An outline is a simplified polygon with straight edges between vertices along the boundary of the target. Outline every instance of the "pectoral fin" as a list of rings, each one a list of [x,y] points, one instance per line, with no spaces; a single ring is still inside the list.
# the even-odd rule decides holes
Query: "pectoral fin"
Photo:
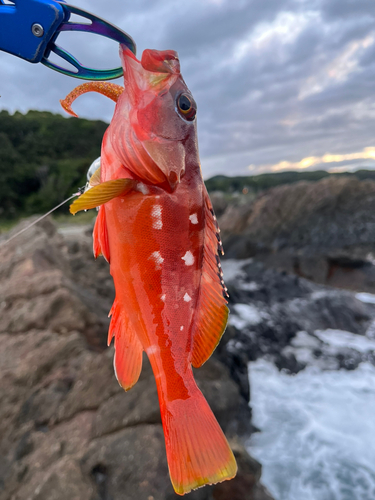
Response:
[[[109,201],[118,196],[125,194],[135,187],[136,181],[129,179],[114,179],[116,180],[111,180],[92,187],[86,191],[70,205],[70,212],[74,215],[79,211],[95,208]]]
[[[91,177],[89,181],[89,186],[92,187],[93,187],[100,184],[101,182],[101,167],[99,167],[94,173]]]

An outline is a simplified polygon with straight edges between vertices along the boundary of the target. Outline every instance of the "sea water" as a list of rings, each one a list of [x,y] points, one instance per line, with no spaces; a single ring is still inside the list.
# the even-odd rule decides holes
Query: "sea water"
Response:
[[[375,367],[368,363],[361,363],[355,371],[335,370],[322,370],[311,365],[294,376],[279,371],[272,363],[262,359],[250,364],[251,404],[253,411],[253,423],[262,431],[252,435],[248,443],[248,451],[263,464],[262,482],[277,500],[375,500]]]

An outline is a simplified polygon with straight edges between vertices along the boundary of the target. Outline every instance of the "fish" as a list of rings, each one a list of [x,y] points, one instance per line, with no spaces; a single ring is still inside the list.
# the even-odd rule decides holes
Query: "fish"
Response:
[[[101,92],[116,102],[113,118],[103,138],[100,165],[91,178],[86,190],[70,207],[71,212],[99,207],[93,233],[94,257],[102,255],[108,260],[116,294],[111,311],[108,346],[114,337],[114,364],[116,377],[126,392],[136,383],[141,373],[143,352],[148,356],[156,381],[170,477],[176,494],[183,495],[199,487],[231,479],[236,475],[237,465],[227,440],[206,400],[195,382],[192,367],[199,368],[212,354],[225,330],[228,318],[227,294],[220,262],[222,247],[217,220],[202,177],[197,138],[197,105],[181,74],[178,54],[171,50],[145,50],[139,61],[127,47],[120,45],[120,55],[124,71],[124,86],[101,82],[86,83],[74,90],[62,103],[64,109],[74,115],[71,104],[80,95],[89,91]]]

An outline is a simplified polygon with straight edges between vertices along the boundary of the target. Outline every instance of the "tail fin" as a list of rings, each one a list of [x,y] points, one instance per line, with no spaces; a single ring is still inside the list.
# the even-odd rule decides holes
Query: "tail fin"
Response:
[[[185,400],[177,399],[171,402],[162,402],[161,407],[166,446],[167,457],[170,475],[173,486],[177,494],[183,495],[196,488],[209,484],[213,484],[231,479],[236,475],[237,469],[235,458],[223,433],[207,402],[197,387],[192,397]]]

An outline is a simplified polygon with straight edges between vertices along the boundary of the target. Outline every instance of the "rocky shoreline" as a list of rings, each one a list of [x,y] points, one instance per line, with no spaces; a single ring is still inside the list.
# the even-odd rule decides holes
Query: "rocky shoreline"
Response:
[[[227,259],[223,263],[224,276],[230,295],[231,314],[224,357],[241,357],[244,364],[262,357],[269,358],[279,368],[296,374],[313,360],[323,368],[338,369],[355,369],[363,361],[374,363],[373,339],[375,311],[375,268],[373,256],[375,248],[375,181],[360,181],[352,177],[331,178],[315,182],[303,181],[270,189],[256,197],[237,196],[228,201],[222,193],[213,193],[212,200],[217,212]],[[337,349],[331,349],[327,343],[327,330],[342,339]],[[354,348],[359,338],[364,339],[362,350]],[[350,340],[350,334],[359,336]]]
[[[139,383],[126,395],[116,381],[112,367],[113,347],[106,348],[108,313],[114,297],[113,285],[105,259],[93,260],[91,229],[58,228],[48,218],[4,247],[0,245],[0,334],[2,343],[0,365],[0,500],[129,500],[133,499],[162,500],[176,498],[169,481],[156,389],[150,367],[146,360]],[[375,269],[372,258],[375,245],[375,182],[343,178],[276,187],[251,200],[239,197],[228,203],[220,193],[212,196],[222,231],[227,258],[222,262],[231,312],[227,331],[211,359],[196,374],[197,381],[229,439],[239,462],[239,474],[235,480],[197,490],[187,497],[196,500],[273,500],[260,481],[261,465],[249,456],[242,443],[257,429],[252,426],[248,363],[263,358],[287,373],[298,373],[310,365],[322,370],[355,370],[363,361],[375,365]],[[10,232],[9,237],[24,226],[26,221]]]
[[[246,261],[223,261],[223,267],[230,296],[231,313],[226,334],[227,340],[223,347],[225,351],[224,358],[240,358],[244,366],[249,362],[262,358],[272,361],[279,369],[291,373],[297,373],[311,363],[323,369],[337,370],[342,369],[355,370],[361,362],[367,361],[375,365],[375,297],[367,294],[350,292],[316,284],[303,278],[268,268],[253,258]],[[335,349],[330,348],[330,337],[337,338]],[[248,390],[244,384],[243,391]]]
[[[107,315],[114,295],[112,282],[104,259],[93,260],[90,234],[77,231],[59,233],[53,223],[47,219],[5,246],[0,246],[0,335],[2,346],[0,357],[0,500],[114,500],[149,499],[159,500],[178,498],[174,493],[169,480],[156,388],[149,364],[145,361],[140,381],[126,395],[116,381],[113,371],[113,347],[106,348],[108,321]],[[249,393],[246,362],[237,357],[226,356],[225,339],[220,349],[196,374],[197,381],[232,444],[239,466],[239,473],[235,480],[197,490],[187,497],[197,500],[223,499],[273,500],[260,482],[261,465],[249,456],[241,443],[241,436],[249,435],[251,428],[248,403]],[[26,220],[1,239],[4,240],[26,225]]]

